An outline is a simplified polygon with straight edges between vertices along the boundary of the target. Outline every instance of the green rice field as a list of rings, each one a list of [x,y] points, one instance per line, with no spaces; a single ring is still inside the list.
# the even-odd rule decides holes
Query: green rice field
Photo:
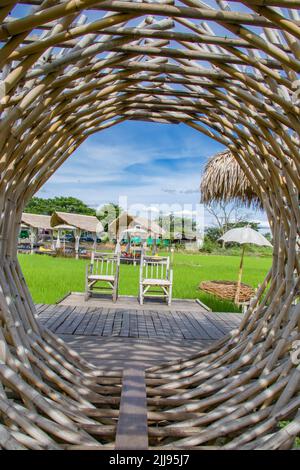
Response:
[[[237,280],[237,276],[240,260],[239,256],[230,256],[175,253],[173,267],[174,271],[173,298],[199,299],[215,311],[238,311],[232,303],[218,299],[199,290],[198,286],[201,281],[208,280]],[[85,266],[88,260],[76,260],[72,258],[61,258],[44,255],[25,255],[19,254],[19,260],[34,301],[38,303],[55,303],[69,292],[83,292],[85,280]],[[244,262],[244,273],[242,281],[254,287],[261,283],[270,267],[272,261],[271,257],[264,257],[246,256]],[[139,266],[121,264],[120,271],[120,295],[138,295]]]

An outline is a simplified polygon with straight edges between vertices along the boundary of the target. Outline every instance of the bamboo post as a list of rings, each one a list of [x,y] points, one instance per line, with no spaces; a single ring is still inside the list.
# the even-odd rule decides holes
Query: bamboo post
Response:
[[[234,301],[237,305],[239,302],[239,297],[241,284],[243,268],[244,257],[246,245],[244,243],[243,245],[239,269],[238,276],[237,287]]]

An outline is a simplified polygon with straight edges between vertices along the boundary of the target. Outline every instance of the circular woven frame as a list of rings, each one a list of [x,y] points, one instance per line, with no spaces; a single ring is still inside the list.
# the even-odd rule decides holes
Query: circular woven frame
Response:
[[[214,295],[223,299],[234,301],[237,289],[238,283],[233,281],[204,281],[200,283],[200,289],[206,292]],[[240,285],[239,298],[239,302],[246,302],[250,300],[253,296],[255,291],[252,287],[246,284],[242,283]]]
[[[183,123],[223,144],[237,161],[267,213],[274,241],[273,264],[237,329],[221,340],[205,348],[189,359],[154,367],[146,371],[149,448],[220,449],[290,449],[300,430],[299,370],[296,347],[299,336],[300,305],[297,301],[300,268],[297,247],[300,223],[299,200],[300,170],[299,147],[300,124],[299,93],[300,49],[299,0],[280,0],[210,1],[209,5],[193,0],[150,2],[75,0],[2,0],[0,8],[1,73],[0,94],[0,173],[0,449],[113,448],[120,400],[120,376],[109,380],[37,321],[35,308],[18,263],[16,245],[23,208],[29,200],[88,136],[129,119],[165,123]],[[281,430],[279,425],[283,419],[290,422]]]

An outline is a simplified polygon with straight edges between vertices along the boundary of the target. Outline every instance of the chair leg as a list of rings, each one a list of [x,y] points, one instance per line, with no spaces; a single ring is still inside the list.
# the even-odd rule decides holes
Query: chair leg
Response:
[[[113,290],[113,303],[116,303],[118,296],[118,285],[114,285]]]
[[[168,291],[168,306],[170,306],[172,302],[172,287],[171,285]]]
[[[143,288],[144,287],[140,286],[139,297],[139,301],[140,305],[143,305]]]

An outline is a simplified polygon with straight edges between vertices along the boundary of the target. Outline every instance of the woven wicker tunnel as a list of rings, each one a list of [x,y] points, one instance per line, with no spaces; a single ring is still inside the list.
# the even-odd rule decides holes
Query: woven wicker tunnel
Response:
[[[236,159],[262,203],[270,221],[274,243],[273,265],[244,318],[240,327],[221,341],[188,360],[147,370],[149,442],[151,447],[174,448],[290,449],[300,431],[299,403],[299,369],[291,349],[299,337],[299,259],[297,248],[300,226],[299,195],[300,178],[299,141],[300,129],[297,84],[300,68],[300,0],[281,0],[209,1],[207,5],[197,0],[148,2],[75,0],[2,0],[0,10],[1,117],[0,128],[1,195],[0,200],[0,448],[21,448],[44,449],[90,447],[109,448],[113,447],[119,400],[119,381],[108,386],[97,370],[36,321],[35,308],[17,260],[16,245],[23,206],[88,136],[126,120],[145,120],[161,123],[184,123],[224,144]],[[278,423],[283,420],[291,421],[285,428],[279,430]]]

